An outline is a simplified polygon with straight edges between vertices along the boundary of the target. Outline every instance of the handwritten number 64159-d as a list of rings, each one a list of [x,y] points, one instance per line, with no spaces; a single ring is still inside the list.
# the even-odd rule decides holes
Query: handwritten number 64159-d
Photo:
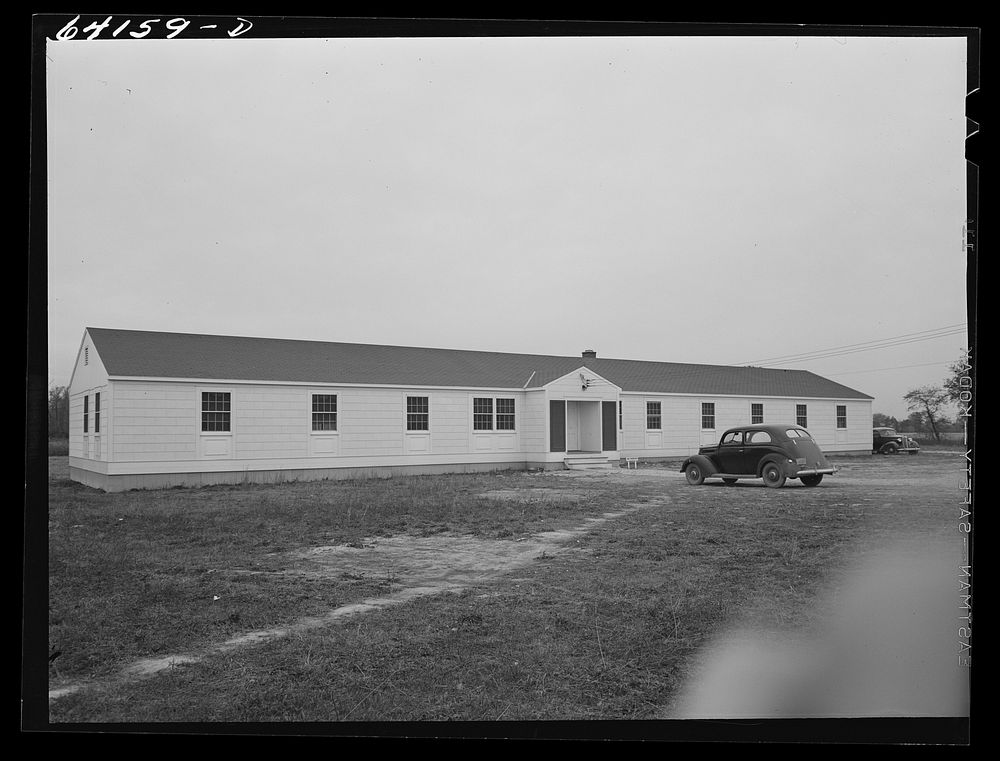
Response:
[[[165,35],[166,40],[177,37],[191,25],[191,21],[180,16],[164,21],[158,18],[137,22],[132,19],[127,19],[113,29],[110,36],[115,38],[127,31],[127,36],[136,39],[144,38],[154,31],[156,24],[162,23],[169,33]],[[108,16],[102,21],[95,21],[81,29],[77,26],[81,16],[77,15],[62,28],[55,36],[55,40],[72,40],[81,32],[85,35],[87,40],[93,40],[112,26],[113,16]],[[238,16],[233,28],[225,30],[230,39],[244,34],[254,25],[249,21]],[[204,30],[218,28],[220,24],[204,24],[195,28]],[[137,30],[127,30],[134,24]]]

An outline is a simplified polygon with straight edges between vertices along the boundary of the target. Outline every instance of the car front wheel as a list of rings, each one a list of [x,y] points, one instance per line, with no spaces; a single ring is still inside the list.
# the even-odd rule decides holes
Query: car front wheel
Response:
[[[812,487],[816,486],[820,484],[823,478],[823,474],[815,474],[817,475],[806,476],[802,476],[800,479],[803,484],[808,487]]]
[[[889,455],[896,454],[899,448],[897,444],[893,442],[889,442],[882,447],[882,453]]]
[[[701,485],[704,481],[704,475],[700,467],[696,464],[689,464],[685,471],[685,476],[688,483],[692,485]]]
[[[772,488],[779,488],[783,486],[786,480],[786,476],[778,465],[774,463],[769,463],[762,469],[762,477],[766,486]]]

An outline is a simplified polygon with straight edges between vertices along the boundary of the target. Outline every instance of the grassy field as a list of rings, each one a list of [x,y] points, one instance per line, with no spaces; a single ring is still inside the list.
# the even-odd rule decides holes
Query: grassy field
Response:
[[[50,457],[49,594],[50,687],[83,686],[49,703],[53,722],[199,722],[628,719],[660,718],[694,672],[695,656],[717,631],[730,624],[808,631],[818,623],[820,595],[846,563],[863,550],[885,546],[902,533],[957,537],[959,456],[923,453],[917,457],[841,458],[842,472],[816,488],[765,489],[759,482],[688,487],[679,474],[660,468],[640,470],[640,476],[515,473],[412,477],[360,482],[317,482],[105,494],[68,481],[65,457]],[[500,557],[545,532],[575,530],[554,550],[441,594],[432,594],[251,646],[213,652],[212,645],[236,635],[289,624],[355,603],[399,593],[414,584],[403,559],[327,568],[321,573],[300,559],[312,547],[362,550],[405,540],[425,548],[439,542],[442,568],[457,539]],[[122,678],[121,671],[139,658],[195,652],[204,657],[143,679]],[[619,514],[587,531],[579,528],[609,513]]]

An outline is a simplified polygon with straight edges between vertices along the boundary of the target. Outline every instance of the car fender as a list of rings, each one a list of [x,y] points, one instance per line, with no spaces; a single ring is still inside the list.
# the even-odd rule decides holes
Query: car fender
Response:
[[[706,476],[710,476],[720,472],[711,459],[704,455],[697,454],[689,457],[682,463],[681,472],[685,471],[689,465],[693,463],[698,465],[702,469],[702,473]]]
[[[776,463],[787,477],[794,477],[794,472],[798,469],[792,464],[788,463],[788,456],[783,454],[771,453],[762,457],[757,466],[757,477],[762,477],[764,467],[769,463]]]

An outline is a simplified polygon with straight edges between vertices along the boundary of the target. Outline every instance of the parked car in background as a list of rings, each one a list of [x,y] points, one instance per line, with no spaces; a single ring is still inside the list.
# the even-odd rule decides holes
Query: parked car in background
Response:
[[[787,479],[799,479],[805,486],[818,486],[825,475],[836,473],[836,469],[827,462],[825,456],[806,429],[790,424],[759,424],[735,427],[726,431],[716,446],[701,447],[698,453],[686,459],[680,468],[689,484],[700,485],[707,478],[721,478],[725,484],[731,485],[742,479],[763,479],[767,487],[778,488],[784,485]]]
[[[919,453],[920,448],[918,443],[913,438],[897,433],[894,429],[887,427],[874,427],[873,432],[873,439],[872,452],[880,454],[895,454],[899,452],[906,452],[912,455]]]

